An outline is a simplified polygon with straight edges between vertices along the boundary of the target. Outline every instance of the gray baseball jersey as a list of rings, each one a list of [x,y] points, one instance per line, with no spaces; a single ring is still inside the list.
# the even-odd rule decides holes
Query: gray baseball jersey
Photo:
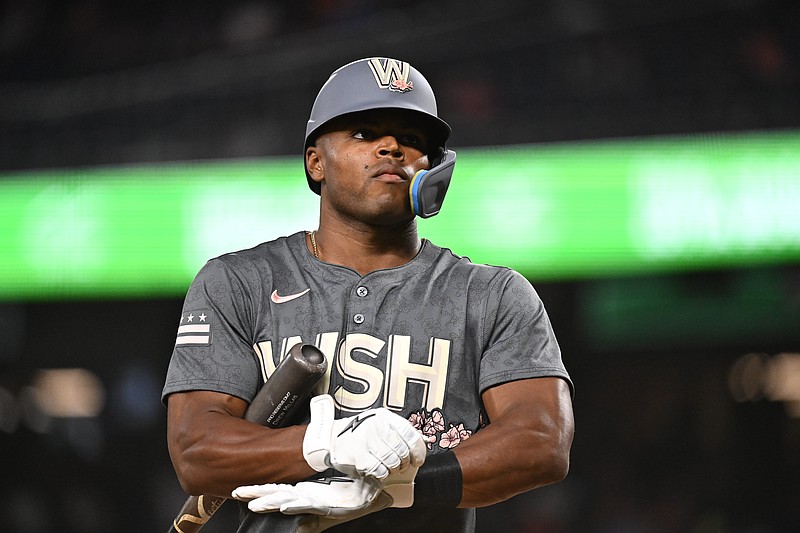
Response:
[[[421,431],[431,454],[455,447],[488,423],[481,401],[482,392],[496,385],[519,379],[554,376],[571,383],[544,306],[529,281],[509,268],[478,265],[424,239],[419,255],[403,266],[373,272],[363,276],[351,269],[318,261],[308,250],[303,231],[250,249],[213,258],[201,269],[187,293],[162,397],[178,391],[209,390],[233,395],[250,402],[286,352],[298,342],[314,343],[329,360],[329,372],[317,392],[328,392],[335,398],[338,418],[383,405],[407,418]],[[474,509],[440,509],[417,501],[412,509],[389,509],[336,527],[336,531],[391,531],[430,530],[432,524],[445,524],[448,531],[474,531]],[[250,513],[243,507],[240,533],[294,531],[294,516]]]

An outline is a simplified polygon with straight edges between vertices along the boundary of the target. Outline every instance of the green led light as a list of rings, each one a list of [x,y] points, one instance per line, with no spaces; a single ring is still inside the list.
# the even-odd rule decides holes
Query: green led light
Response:
[[[421,235],[477,262],[511,266],[533,279],[553,279],[794,261],[800,257],[800,132],[782,132],[622,140],[459,150],[456,171],[441,214],[419,222]],[[4,246],[0,257],[0,295],[1,299],[182,295],[205,259],[317,225],[318,199],[307,187],[300,157],[241,161],[198,162],[6,174],[0,178],[0,229]]]

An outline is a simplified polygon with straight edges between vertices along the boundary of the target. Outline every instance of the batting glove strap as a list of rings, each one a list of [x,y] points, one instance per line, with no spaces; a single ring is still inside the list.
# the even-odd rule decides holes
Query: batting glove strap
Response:
[[[411,507],[414,502],[414,481],[420,468],[424,463],[425,457],[423,456],[422,461],[411,463],[392,473],[381,481],[383,491],[389,495],[393,501],[390,507],[399,508],[404,508]]]
[[[305,434],[303,444],[303,455],[309,465],[319,473],[330,468],[330,451],[334,421],[334,407],[333,398],[329,395],[320,395],[312,398],[310,403],[311,419]]]
[[[383,491],[392,498],[392,503],[389,507],[398,508],[404,508],[411,507],[414,502],[414,482],[409,483],[386,486]]]

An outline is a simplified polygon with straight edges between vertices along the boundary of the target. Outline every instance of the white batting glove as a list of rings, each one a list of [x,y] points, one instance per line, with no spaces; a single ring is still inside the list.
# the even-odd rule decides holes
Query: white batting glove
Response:
[[[319,395],[311,399],[311,421],[304,436],[303,453],[309,465],[319,473],[331,467],[352,477],[369,476],[382,479],[411,465],[421,465],[425,458],[426,447],[419,432],[404,418],[384,408],[372,409],[351,417],[335,420],[333,398],[329,395]]]
[[[295,485],[277,484],[270,484],[239,487],[232,492],[232,497],[242,501],[248,501],[248,507],[251,511],[260,513],[279,512],[289,515],[305,514],[298,526],[298,533],[316,533],[345,522],[382,510],[392,503],[391,497],[382,491],[380,482],[373,478],[332,477],[301,482]]]
[[[373,478],[354,478],[339,476],[299,482],[295,485],[283,484],[269,484],[237,487],[232,493],[233,498],[248,502],[248,507],[251,511],[260,513],[279,512],[290,515],[299,514],[313,514],[323,516],[339,517],[357,512],[369,507],[381,490],[381,483]]]

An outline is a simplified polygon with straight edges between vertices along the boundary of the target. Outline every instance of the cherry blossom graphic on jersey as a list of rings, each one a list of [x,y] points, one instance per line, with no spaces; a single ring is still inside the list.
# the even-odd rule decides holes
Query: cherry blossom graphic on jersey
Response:
[[[433,448],[437,443],[440,448],[450,449],[456,447],[464,440],[468,439],[472,434],[472,430],[465,429],[463,422],[457,425],[450,423],[448,428],[443,412],[437,408],[430,411],[424,409],[414,412],[409,417],[409,421],[421,434],[429,450]]]

